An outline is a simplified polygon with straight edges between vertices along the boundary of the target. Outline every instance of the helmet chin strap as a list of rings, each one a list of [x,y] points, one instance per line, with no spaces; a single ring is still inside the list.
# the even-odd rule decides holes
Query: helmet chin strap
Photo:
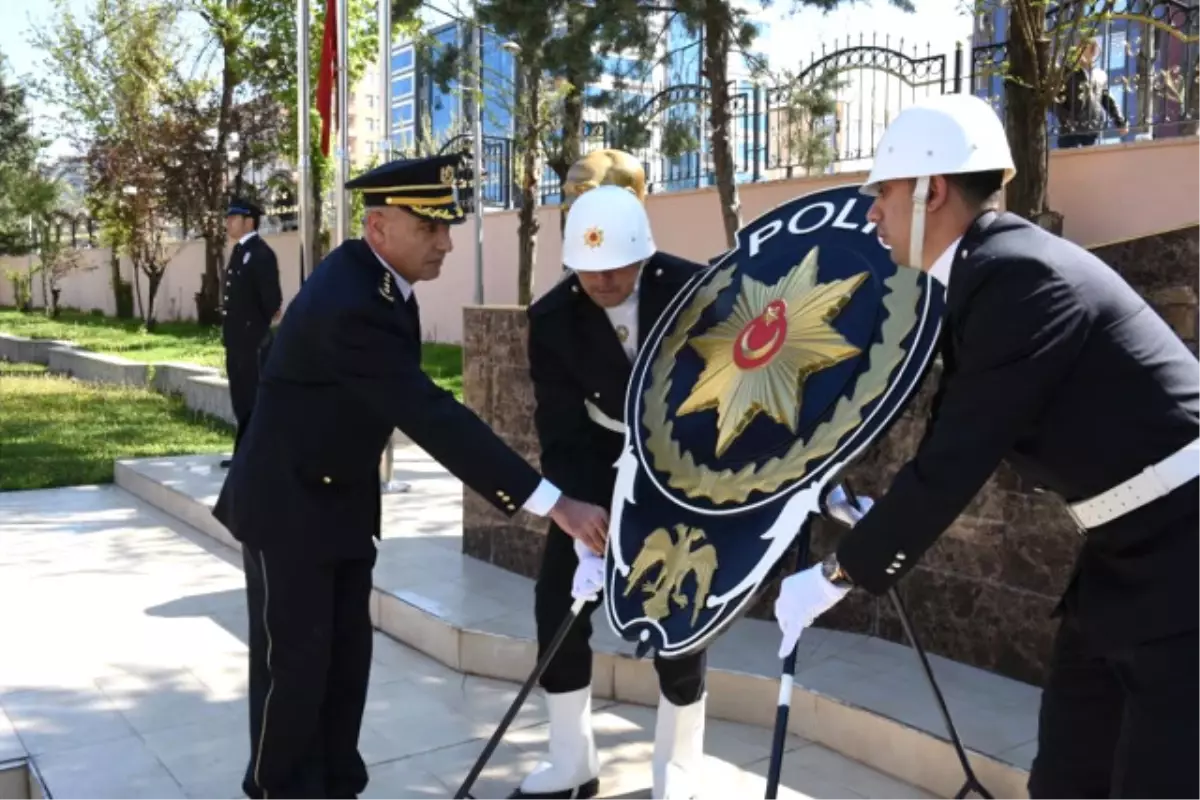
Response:
[[[923,176],[917,179],[913,194],[913,205],[910,238],[909,266],[923,271],[924,239],[928,193],[930,180],[929,176]]]

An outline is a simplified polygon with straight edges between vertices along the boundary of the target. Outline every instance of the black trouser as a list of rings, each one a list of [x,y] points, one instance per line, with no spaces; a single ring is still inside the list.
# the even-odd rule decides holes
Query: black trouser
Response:
[[[541,567],[535,587],[535,614],[540,658],[569,613],[573,600],[571,593],[574,573],[578,564],[571,537],[555,525],[551,525],[546,540]],[[592,674],[592,652],[589,641],[592,631],[591,616],[600,603],[594,602],[586,605],[540,679],[540,684],[546,692],[553,694],[575,691],[590,686]],[[678,706],[689,705],[699,700],[704,693],[706,653],[702,652],[680,659],[655,658],[655,668],[658,674],[661,692],[669,701]]]
[[[226,370],[232,408],[236,420],[237,428],[235,439],[235,450],[248,424],[255,403],[260,374],[259,350],[256,345],[244,343],[226,345]]]
[[[1098,133],[1074,133],[1072,134],[1060,134],[1058,138],[1058,145],[1060,149],[1085,147],[1094,145],[1098,139]]]
[[[251,753],[242,788],[248,797],[337,798],[357,796],[367,785],[367,770],[357,748],[368,685],[373,635],[369,612],[373,558],[324,562],[296,557],[285,550],[260,551],[243,545],[249,618],[250,650],[250,717]]]
[[[1093,652],[1073,613],[1066,612],[1058,632],[1039,717],[1039,744],[1028,785],[1031,798],[1180,798],[1200,796],[1196,759],[1200,744],[1198,636],[1196,630],[1105,652]]]

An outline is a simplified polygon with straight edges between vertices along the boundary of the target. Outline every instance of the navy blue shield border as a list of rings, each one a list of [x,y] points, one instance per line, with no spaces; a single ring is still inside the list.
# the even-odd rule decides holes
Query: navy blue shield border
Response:
[[[860,424],[838,442],[834,451],[816,459],[802,479],[768,496],[732,507],[718,508],[688,502],[660,483],[648,461],[640,431],[647,376],[667,331],[713,273],[726,267],[746,246],[748,236],[770,220],[811,203],[838,197],[843,204],[852,196],[866,209],[871,200],[858,193],[859,185],[841,185],[794,198],[765,213],[738,232],[738,245],[692,279],[678,294],[653,327],[635,361],[625,399],[626,439],[617,467],[606,562],[605,605],[611,628],[624,639],[645,642],[664,658],[684,657],[706,647],[738,617],[818,509],[827,486],[888,429],[919,387],[931,364],[940,332],[944,301],[942,288],[925,274],[918,275],[920,298],[916,324],[911,331],[902,361],[890,374],[887,389],[876,399]],[[671,640],[662,624],[645,616],[622,618],[619,606],[631,604],[619,599],[632,561],[622,544],[623,520],[640,515],[637,491],[648,491],[669,501],[675,509],[670,519],[640,524],[644,531],[679,523],[702,527],[720,517],[735,517],[753,539],[746,547],[754,551],[761,550],[752,568],[733,585],[709,596],[700,617],[686,636]],[[791,234],[792,241],[802,245],[804,235]],[[869,240],[884,248],[874,236]]]

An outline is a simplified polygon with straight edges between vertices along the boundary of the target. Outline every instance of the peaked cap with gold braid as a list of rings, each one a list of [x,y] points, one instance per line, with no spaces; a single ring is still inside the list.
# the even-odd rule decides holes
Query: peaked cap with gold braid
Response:
[[[465,153],[414,159],[401,159],[386,163],[346,183],[345,189],[362,191],[365,207],[393,206],[402,208],[420,217],[449,224],[456,224],[465,221],[467,214],[459,202],[460,189],[471,187],[471,176],[463,168]]]

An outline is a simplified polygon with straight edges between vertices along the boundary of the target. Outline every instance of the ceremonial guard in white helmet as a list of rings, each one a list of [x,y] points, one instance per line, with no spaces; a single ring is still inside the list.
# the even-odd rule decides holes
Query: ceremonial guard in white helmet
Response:
[[[536,400],[535,421],[540,444],[542,470],[562,491],[607,507],[611,502],[618,458],[624,439],[624,401],[635,354],[668,304],[701,265],[656,251],[646,211],[634,191],[617,185],[601,185],[583,192],[570,208],[564,229],[563,261],[572,272],[529,309],[529,362]],[[594,797],[598,791],[599,764],[591,727],[592,617],[604,580],[604,557],[579,546],[556,525],[550,525],[535,590],[535,611],[540,657],[568,614],[574,598],[591,598],[539,681],[545,693],[550,725],[549,757],[526,777],[512,797]],[[703,762],[705,653],[674,660],[655,659],[661,690],[655,734],[652,777],[654,798],[692,796],[691,780]]]
[[[1002,189],[1015,172],[1002,124],[988,104],[972,96],[947,95],[907,108],[883,135],[864,192],[876,198],[868,216],[898,263],[926,271],[948,290],[941,348],[943,371],[926,433],[915,456],[824,563],[785,579],[775,608],[788,652],[804,628],[856,586],[879,596],[905,576],[1005,459],[1027,483],[1062,496],[1079,530],[1082,550],[1055,616],[1062,618],[1041,700],[1038,753],[1028,782],[1031,797],[1198,797],[1198,618],[1197,603],[1200,364],[1176,334],[1118,274],[1091,253],[1016,216],[996,211]]]

